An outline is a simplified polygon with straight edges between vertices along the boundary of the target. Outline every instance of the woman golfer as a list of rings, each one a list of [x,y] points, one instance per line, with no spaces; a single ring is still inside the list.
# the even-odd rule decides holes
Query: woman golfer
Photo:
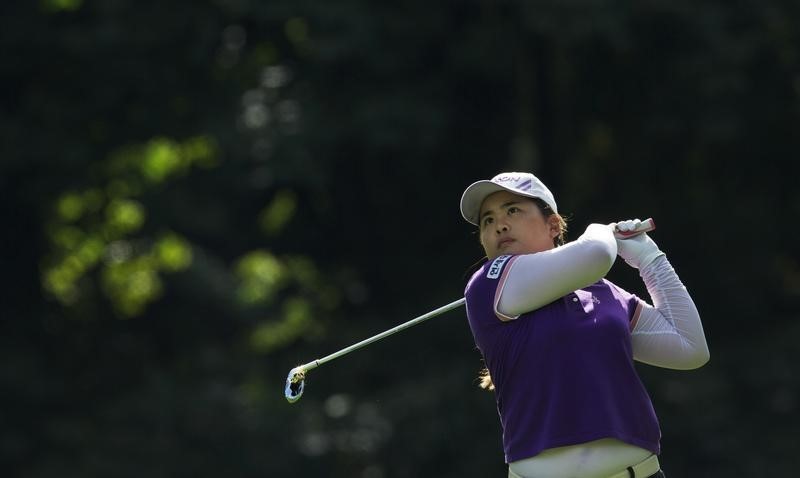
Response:
[[[650,398],[635,370],[634,361],[675,369],[694,369],[708,362],[709,353],[699,315],[693,301],[664,254],[646,233],[619,240],[614,231],[632,231],[639,225],[639,219],[610,224],[590,224],[578,239],[563,245],[564,224],[551,191],[531,173],[508,172],[470,185],[461,196],[461,213],[467,221],[479,227],[480,241],[488,260],[470,279],[465,291],[468,318],[473,336],[487,368],[484,386],[493,390],[502,427],[505,459],[509,466],[509,477],[586,478],[663,477],[657,457],[660,452],[660,428]],[[631,266],[638,269],[652,301],[652,305],[603,278],[619,255]]]

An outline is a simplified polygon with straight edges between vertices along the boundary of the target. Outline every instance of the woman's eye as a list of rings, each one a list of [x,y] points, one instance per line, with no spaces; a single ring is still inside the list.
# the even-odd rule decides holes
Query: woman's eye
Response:
[[[484,219],[483,224],[485,226],[491,224],[493,220],[491,217],[488,217]]]
[[[508,213],[511,214],[518,212],[519,212],[519,208],[513,206],[508,208]]]

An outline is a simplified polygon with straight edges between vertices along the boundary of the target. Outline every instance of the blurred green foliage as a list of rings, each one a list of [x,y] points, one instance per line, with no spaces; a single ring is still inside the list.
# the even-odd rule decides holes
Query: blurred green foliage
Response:
[[[215,148],[210,138],[196,137],[181,143],[162,137],[154,139],[141,146],[127,146],[112,154],[100,184],[92,184],[80,191],[71,190],[56,197],[52,219],[43,225],[50,233],[50,246],[42,273],[43,287],[64,305],[73,305],[82,297],[93,297],[86,289],[92,287],[92,270],[99,268],[98,280],[114,308],[121,316],[130,317],[141,314],[147,304],[158,298],[164,290],[158,272],[179,272],[191,265],[191,243],[172,231],[159,236],[134,237],[144,226],[147,218],[147,209],[137,198],[148,193],[153,184],[161,183],[173,176],[184,174],[193,165],[214,167]]]

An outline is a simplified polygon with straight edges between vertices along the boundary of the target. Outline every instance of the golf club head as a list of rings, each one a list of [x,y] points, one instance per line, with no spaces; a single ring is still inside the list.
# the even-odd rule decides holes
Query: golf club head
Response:
[[[303,394],[304,388],[305,370],[300,367],[294,367],[289,373],[286,380],[285,393],[285,397],[289,403],[293,403],[299,400]]]

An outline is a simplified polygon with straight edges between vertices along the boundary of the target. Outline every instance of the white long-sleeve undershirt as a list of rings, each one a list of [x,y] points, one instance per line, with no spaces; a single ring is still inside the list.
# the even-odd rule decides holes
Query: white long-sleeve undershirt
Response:
[[[614,262],[617,254],[617,246],[611,229],[605,225],[591,224],[579,238],[562,246],[549,250],[536,253],[516,256],[511,264],[497,303],[497,312],[507,317],[512,318],[546,305],[569,293],[595,283],[607,274]]]
[[[698,311],[686,288],[665,256],[660,256],[639,272],[654,305],[643,303],[632,333],[633,356],[635,360],[660,367],[686,370],[700,367],[709,360],[709,352]]]
[[[594,283],[606,275],[616,259],[617,247],[611,228],[593,223],[577,240],[551,250],[517,256],[509,266],[506,279],[500,290],[496,308],[499,315],[511,319],[541,307],[569,293]],[[708,361],[709,353],[699,315],[693,301],[665,256],[661,256],[639,271],[654,305],[643,302],[632,331],[633,356],[635,360],[660,367],[679,369],[691,369],[699,367]]]

